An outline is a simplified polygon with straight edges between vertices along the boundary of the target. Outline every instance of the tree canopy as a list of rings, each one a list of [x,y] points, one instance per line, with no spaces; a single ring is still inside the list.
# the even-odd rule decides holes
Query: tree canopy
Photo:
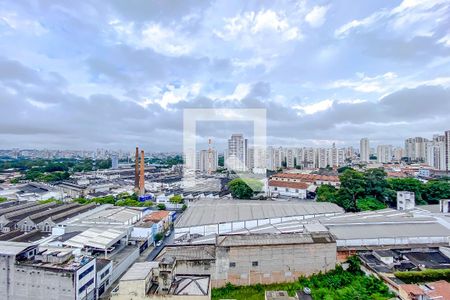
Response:
[[[335,203],[342,207],[347,211],[375,210],[384,208],[388,206],[396,206],[397,191],[410,191],[415,193],[416,197],[416,204],[436,204],[441,199],[450,198],[450,182],[443,180],[434,180],[424,183],[414,178],[387,178],[387,175],[383,169],[371,169],[361,172],[351,169],[346,169],[339,176],[341,184],[340,190],[328,185],[321,185],[317,190],[317,201]]]
[[[253,196],[255,192],[258,192],[262,190],[263,184],[258,180],[247,178],[245,179],[237,178],[232,180],[228,183],[228,187],[231,192],[231,193],[234,198],[243,199],[249,199]]]

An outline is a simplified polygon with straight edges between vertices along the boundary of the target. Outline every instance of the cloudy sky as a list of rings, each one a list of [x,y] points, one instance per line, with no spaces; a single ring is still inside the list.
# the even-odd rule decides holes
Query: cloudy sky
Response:
[[[33,148],[95,149],[99,147],[130,150],[138,143],[150,151],[181,150],[183,108],[267,108],[268,142],[273,145],[304,146],[329,145],[334,142],[338,145],[357,145],[360,137],[368,136],[374,144],[387,142],[398,146],[409,136],[430,136],[450,129],[450,0],[360,1],[186,1],[115,0],[53,1],[29,1],[1,0],[0,5],[0,148],[24,147]],[[213,137],[219,145],[231,132],[248,132],[239,124],[220,122],[200,130],[199,140]]]

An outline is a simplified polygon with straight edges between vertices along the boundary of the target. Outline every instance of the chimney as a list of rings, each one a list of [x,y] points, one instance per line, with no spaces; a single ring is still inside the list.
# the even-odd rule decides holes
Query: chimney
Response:
[[[139,149],[140,148],[136,147],[135,160],[135,185],[134,187],[136,192],[140,191],[139,190]]]
[[[144,170],[145,172],[144,150],[142,150],[141,153],[140,167],[139,184],[139,194],[142,195],[145,193],[145,183]]]

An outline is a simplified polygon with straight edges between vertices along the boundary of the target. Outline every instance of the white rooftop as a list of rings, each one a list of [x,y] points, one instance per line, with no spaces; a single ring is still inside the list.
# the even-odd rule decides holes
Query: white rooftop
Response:
[[[153,269],[158,267],[158,262],[135,262],[120,280],[121,281],[143,280],[147,278],[152,271]]]
[[[0,255],[16,255],[27,249],[29,247],[34,246],[30,243],[16,242],[0,241]]]
[[[91,228],[71,238],[63,243],[63,245],[68,246],[79,248],[89,247],[106,250],[117,242],[123,237],[126,236],[127,232],[126,230],[122,230],[109,228]]]

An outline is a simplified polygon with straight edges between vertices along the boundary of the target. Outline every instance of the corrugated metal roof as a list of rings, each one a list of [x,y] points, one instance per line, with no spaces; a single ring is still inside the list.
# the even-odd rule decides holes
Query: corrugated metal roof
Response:
[[[177,227],[187,227],[205,225],[229,222],[245,221],[269,218],[277,218],[294,216],[314,215],[332,213],[344,213],[343,209],[335,204],[323,202],[289,201],[291,202],[271,201],[245,200],[215,199],[203,199],[196,202],[187,209],[175,225]]]
[[[63,243],[64,245],[79,248],[89,247],[101,249],[106,249],[110,247],[127,234],[125,230],[112,229],[98,228],[91,228],[71,238]]]

